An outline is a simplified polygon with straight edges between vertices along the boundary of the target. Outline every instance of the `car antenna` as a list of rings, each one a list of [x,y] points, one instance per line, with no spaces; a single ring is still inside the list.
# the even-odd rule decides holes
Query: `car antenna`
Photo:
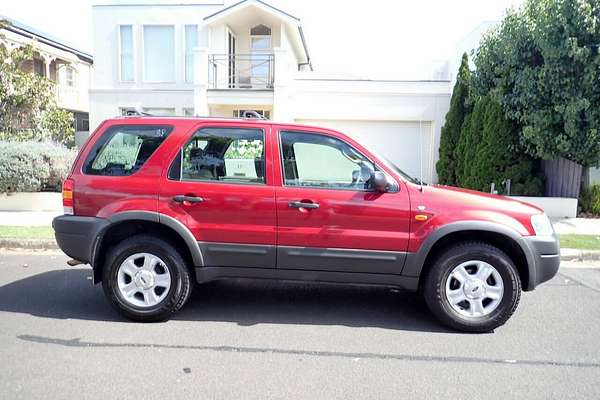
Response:
[[[420,118],[419,121],[419,171],[419,183],[420,187],[419,190],[424,193],[423,176],[423,145],[422,140],[423,142],[422,133],[422,118]]]

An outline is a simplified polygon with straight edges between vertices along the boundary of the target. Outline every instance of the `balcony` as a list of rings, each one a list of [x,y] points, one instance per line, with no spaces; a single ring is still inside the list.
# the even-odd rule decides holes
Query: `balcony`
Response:
[[[274,54],[266,53],[264,54],[237,54],[233,55],[221,54],[210,54],[208,62],[209,66],[208,89],[227,90],[273,90],[274,74]]]

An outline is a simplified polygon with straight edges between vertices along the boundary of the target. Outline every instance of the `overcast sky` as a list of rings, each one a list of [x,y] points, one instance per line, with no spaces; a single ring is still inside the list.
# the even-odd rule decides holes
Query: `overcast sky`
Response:
[[[522,0],[323,0],[265,0],[270,4],[294,15],[301,19],[315,70],[319,72],[341,73],[376,79],[429,79],[432,65],[453,56],[461,39],[483,22],[501,19],[507,7],[520,4]],[[5,15],[42,30],[66,41],[85,51],[92,52],[91,23],[91,5],[95,1],[85,0],[0,0],[0,15]],[[228,6],[237,0],[225,0]]]

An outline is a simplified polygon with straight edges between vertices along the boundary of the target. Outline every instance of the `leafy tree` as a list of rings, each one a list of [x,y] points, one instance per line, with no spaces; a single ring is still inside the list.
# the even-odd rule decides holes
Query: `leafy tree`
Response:
[[[43,112],[42,116],[41,125],[42,136],[48,137],[55,142],[61,143],[69,147],[75,147],[75,139],[74,118],[72,113],[68,111],[55,107],[51,107],[51,108]]]
[[[54,83],[48,79],[35,74],[22,71],[20,67],[25,62],[33,59],[35,49],[31,46],[25,46],[13,49],[9,49],[0,44],[0,140],[43,140],[52,139],[67,144],[74,144],[73,136],[74,134],[72,114],[57,107],[54,98]],[[4,21],[0,21],[0,29],[8,24]],[[4,36],[0,35],[0,40]]]
[[[470,109],[469,101],[470,81],[470,74],[468,56],[465,52],[462,57],[462,61],[458,73],[456,83],[454,87],[449,110],[446,116],[445,123],[441,130],[439,153],[439,159],[436,165],[439,181],[441,184],[452,185],[457,185],[457,165],[455,157],[455,149],[458,144],[464,120]]]
[[[492,92],[502,106],[506,116],[521,126],[520,139],[529,155],[547,160],[565,158],[585,166],[594,166],[600,164],[600,58],[598,46],[600,42],[600,2],[596,0],[528,0],[522,8],[510,10],[498,28],[489,33],[483,38],[474,60],[476,67],[472,83],[480,96]]]

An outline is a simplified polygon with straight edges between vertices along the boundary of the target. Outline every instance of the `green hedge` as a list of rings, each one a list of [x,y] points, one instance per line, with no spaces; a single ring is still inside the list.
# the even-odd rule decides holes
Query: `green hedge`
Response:
[[[50,191],[60,191],[62,181],[68,173],[77,153],[76,150],[71,150],[61,145],[51,142],[26,142],[0,141],[0,192],[27,192]]]
[[[590,187],[582,194],[580,203],[582,212],[588,214],[600,216],[600,184],[595,184]]]

